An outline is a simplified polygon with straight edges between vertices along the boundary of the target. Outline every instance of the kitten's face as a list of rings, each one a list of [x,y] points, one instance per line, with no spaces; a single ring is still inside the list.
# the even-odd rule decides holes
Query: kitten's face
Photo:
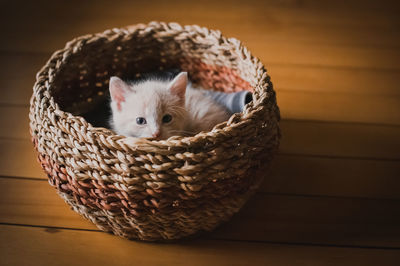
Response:
[[[166,139],[175,135],[181,135],[186,117],[186,111],[184,107],[185,93],[187,81],[187,77],[178,76],[172,82],[156,81],[147,81],[131,86],[117,78],[112,78],[110,82],[110,91],[112,100],[111,105],[113,113],[112,122],[114,130],[121,135],[147,138],[162,139]]]

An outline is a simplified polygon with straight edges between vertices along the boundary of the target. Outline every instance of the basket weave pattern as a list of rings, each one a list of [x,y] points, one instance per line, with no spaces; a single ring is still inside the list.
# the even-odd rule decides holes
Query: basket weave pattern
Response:
[[[260,167],[267,168],[280,143],[279,112],[272,84],[261,62],[236,40],[223,37],[220,32],[194,26],[181,26],[175,23],[152,22],[126,28],[109,30],[102,33],[79,37],[68,43],[64,49],[55,52],[38,74],[31,101],[30,114],[30,124],[32,139],[38,154],[39,161],[48,175],[50,184],[55,187],[62,198],[77,212],[94,223],[101,229],[126,238],[149,240],[175,239],[194,234],[199,231],[209,231],[228,219],[239,210],[260,184],[263,175],[259,175]],[[109,76],[133,77],[145,72],[171,68],[179,68],[188,72],[193,83],[208,89],[230,92],[244,90],[253,91],[253,101],[247,105],[243,112],[232,115],[228,121],[215,126],[211,132],[202,132],[192,137],[172,137],[167,140],[153,141],[144,139],[138,141],[114,134],[111,130],[92,126],[81,115],[107,98]]]

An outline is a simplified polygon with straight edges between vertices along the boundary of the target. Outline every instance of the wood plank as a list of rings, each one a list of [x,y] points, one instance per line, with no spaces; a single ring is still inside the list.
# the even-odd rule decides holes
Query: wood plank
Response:
[[[376,101],[380,101],[380,97],[389,96],[396,97],[400,96],[400,91],[398,83],[400,71],[388,71],[373,69],[339,68],[323,67],[319,66],[315,67],[309,66],[296,66],[280,64],[265,64],[271,77],[274,87],[278,93],[278,102],[281,97],[280,91],[315,92],[322,93],[321,97],[314,101],[320,101],[325,95],[324,93],[343,95],[357,99],[359,95],[363,95],[380,96],[374,97]]]
[[[368,75],[374,71],[357,71],[350,70],[346,71],[340,70],[331,72],[326,68],[322,71],[313,73],[309,68],[298,67],[300,71],[296,76],[294,67],[288,66],[282,68],[278,65],[276,71],[271,74],[277,73],[277,80],[272,75],[277,92],[278,102],[281,109],[282,117],[290,119],[299,119],[356,122],[400,125],[400,97],[397,82],[398,72],[379,72],[375,75]],[[3,72],[0,76],[0,105],[28,105],[35,78],[35,74],[46,59],[46,55],[12,55],[0,54],[0,59],[4,59],[0,65]],[[346,73],[344,83],[349,85],[335,91],[335,87],[340,87],[334,80],[336,75]],[[325,74],[320,77],[314,77],[320,73]],[[354,73],[356,80],[351,80]],[[307,84],[313,84],[309,89]],[[8,111],[1,110],[0,114]],[[328,84],[324,87],[323,83]],[[365,86],[365,83],[371,84]],[[351,86],[355,86],[353,90]]]
[[[271,168],[265,175],[265,179],[260,188],[260,192],[273,193],[299,194],[302,195],[320,195],[344,197],[388,198],[389,199],[400,199],[399,189],[400,185],[400,162],[394,161],[358,160],[354,159],[328,158],[301,156],[291,156],[279,155],[273,160]]]
[[[303,92],[278,90],[277,95],[282,117],[290,119],[323,120],[337,122],[349,122],[376,123],[392,125],[400,125],[400,97],[386,96],[371,96],[331,93],[309,92]],[[16,107],[12,108],[5,107],[0,106],[0,113],[6,114],[8,111],[17,110]],[[20,95],[26,103],[32,92],[25,90],[28,94],[24,95]],[[18,110],[15,115],[27,112]],[[11,119],[9,116],[2,119]],[[14,124],[18,121],[12,121]]]
[[[348,38],[347,42],[354,42],[361,39],[365,42],[365,38],[370,41],[374,41],[374,34],[384,33],[386,37],[398,37],[393,34],[388,34],[385,29],[395,29],[398,24],[397,10],[399,10],[398,6],[388,3],[375,6],[373,10],[360,8],[367,6],[364,2],[360,5],[350,7],[351,3],[346,3],[345,7],[338,8],[342,3],[329,4],[312,1],[305,1],[301,3],[294,1],[270,1],[266,2],[250,1],[251,4],[238,1],[206,1],[190,3],[186,1],[171,1],[167,3],[155,0],[142,3],[140,6],[132,2],[118,1],[111,3],[107,1],[98,1],[97,6],[89,3],[82,3],[79,10],[75,9],[73,3],[64,3],[62,7],[48,1],[46,5],[39,6],[30,4],[20,5],[17,1],[7,4],[9,8],[3,9],[8,12],[4,14],[6,20],[10,9],[17,8],[19,12],[8,18],[14,22],[12,30],[18,30],[23,27],[24,20],[31,19],[32,24],[24,26],[32,29],[45,28],[55,28],[50,22],[60,18],[70,23],[80,23],[80,29],[100,25],[106,27],[113,24],[127,25],[133,23],[132,20],[143,22],[153,18],[166,21],[186,20],[188,24],[201,20],[212,25],[219,25],[242,32],[253,32],[263,28],[269,31],[269,35],[281,34],[286,37],[293,37],[299,39],[313,37],[321,41],[342,41],[334,35],[329,38],[329,32],[337,30],[344,33],[348,30],[352,30],[351,34],[343,34]],[[65,25],[58,25],[61,31],[67,29],[70,24]],[[369,36],[358,36],[360,32],[369,34]],[[382,43],[384,38],[375,41]],[[395,44],[393,38],[390,43]],[[160,7],[155,10],[154,6]]]
[[[382,12],[385,14],[390,14],[394,15],[398,11],[400,7],[396,0],[386,0],[379,3],[375,1],[371,0],[365,0],[367,1],[359,0],[342,1],[330,2],[326,2],[315,0],[305,0],[304,2],[307,7],[311,7],[317,9],[317,10],[322,9],[330,9],[333,13],[333,11],[346,9],[342,11],[346,11],[350,13],[357,12],[361,11],[363,13],[367,12],[372,13],[376,13],[381,14]]]
[[[392,125],[400,125],[400,98],[391,96],[369,96],[345,94],[309,92],[306,93],[293,91],[277,90],[278,99],[278,103],[281,109],[282,117],[289,119],[323,120],[337,122],[349,122],[376,123]],[[24,90],[25,94],[19,94],[18,99],[13,98],[17,91],[10,90],[10,93],[6,92],[2,93],[13,101],[24,102],[26,105],[31,94],[31,90]]]
[[[249,10],[245,7],[235,7],[229,14],[224,9],[224,16],[220,17],[219,5],[213,13],[209,7],[193,8],[186,13],[178,11],[166,13],[150,6],[146,8],[142,6],[138,8],[124,7],[113,5],[105,14],[104,7],[97,11],[92,9],[86,14],[73,14],[69,11],[70,16],[61,19],[69,23],[56,28],[52,23],[57,18],[53,17],[41,19],[30,17],[32,25],[28,26],[29,31],[19,37],[15,32],[23,32],[25,26],[20,22],[26,22],[27,17],[13,18],[12,27],[5,28],[3,33],[10,42],[0,44],[1,49],[13,50],[17,49],[25,51],[52,51],[63,46],[66,41],[80,35],[99,32],[109,28],[118,27],[155,20],[162,21],[176,21],[183,25],[191,25],[195,24],[222,31],[225,36],[238,38],[246,43],[255,41],[270,42],[294,42],[300,44],[306,44],[316,47],[321,45],[353,46],[383,48],[394,48],[398,47],[399,36],[390,20],[377,25],[375,17],[362,18],[373,22],[369,25],[365,22],[358,25],[359,21],[352,20],[353,25],[345,24],[339,20],[333,18],[329,20],[320,18],[309,21],[307,17],[316,17],[308,11],[286,10],[271,8],[266,11],[262,9],[263,15],[254,10]],[[33,40],[31,44],[25,44],[21,41],[28,38]],[[79,28],[67,27],[79,23]],[[42,38],[46,38],[51,42],[46,44]],[[48,39],[49,34],[54,35],[52,39]],[[18,45],[12,48],[11,43]],[[115,9],[117,13],[109,12]],[[67,39],[62,42],[62,36]],[[35,40],[34,36],[41,37]],[[61,13],[55,14],[63,17]],[[208,9],[203,12],[204,8]]]
[[[230,222],[223,225],[215,232],[208,235],[213,238],[252,241],[261,241],[287,243],[309,243],[321,245],[335,245],[381,247],[393,247],[400,248],[400,215],[396,211],[400,206],[400,200],[381,200],[346,198],[326,197],[287,196],[256,194],[248,203],[239,214],[234,217]],[[0,194],[0,204],[1,212],[0,223],[23,224],[46,226],[74,228],[93,229],[93,226],[68,209],[67,205],[59,199],[54,190],[46,182],[5,178],[1,178],[0,182],[2,190]]]
[[[245,44],[254,55],[261,59],[266,66],[269,64],[288,64],[299,65],[326,66],[346,68],[360,68],[381,69],[400,70],[399,60],[400,54],[397,49],[387,48],[378,49],[374,47],[343,47],[335,45],[322,45],[315,46],[307,44],[287,43],[283,43],[280,41],[261,42],[258,38],[257,41],[243,40]]]
[[[280,150],[280,154],[294,154],[345,157],[361,158],[390,159],[396,160],[400,159],[400,140],[398,137],[400,134],[400,127],[396,126],[386,126],[362,124],[338,123],[331,123],[308,121],[284,120],[280,123],[283,135]]]
[[[400,185],[400,181],[398,177],[400,174],[400,164],[396,161],[390,161],[357,159],[329,158],[311,156],[293,156],[280,154],[276,156],[269,171],[265,175],[265,180],[259,190],[266,193],[272,193],[339,196],[343,196],[398,199],[400,197],[397,189]],[[29,140],[0,140],[0,147],[3,152],[1,156],[0,165],[0,175],[6,176],[25,177],[40,179],[46,179],[46,176],[36,161],[36,155]]]
[[[35,79],[36,74],[45,63],[51,55],[47,54],[37,54],[15,53],[0,53],[0,68],[1,72],[0,77],[0,104],[5,105],[29,105],[29,100],[33,91],[32,89],[36,78]]]
[[[0,138],[26,139],[30,139],[29,126],[29,107],[13,106],[5,106],[0,105],[0,125],[2,125],[0,132]]]
[[[366,68],[377,69],[400,70],[399,61],[400,57],[400,53],[397,48],[386,48],[364,47],[341,47],[334,45],[330,45],[322,44],[314,45],[290,42],[285,42],[267,39],[262,40],[262,35],[257,35],[257,37],[249,38],[237,35],[236,37],[242,41],[254,55],[261,59],[268,68],[268,64],[284,64],[314,66],[323,66],[351,68]],[[29,40],[35,36],[28,36],[14,42],[10,42],[0,43],[0,49],[4,51],[19,51],[48,53],[63,48],[65,43],[73,38],[82,34],[73,33],[60,35],[56,33],[52,34],[50,32],[42,38],[36,38],[34,43]],[[98,30],[88,32],[97,32]]]
[[[400,160],[400,140],[398,137],[400,134],[400,126],[391,126],[360,124],[340,123],[332,123],[308,121],[284,120],[280,124],[283,136],[280,151],[283,154],[297,154],[327,156],[336,156],[362,158],[391,159]],[[0,118],[0,123],[5,126],[0,128],[0,137],[7,138],[22,138],[26,139],[30,138],[29,133],[28,116],[27,118],[28,107],[18,107],[0,106],[0,113],[3,114]]]
[[[295,90],[277,90],[278,103],[281,109],[282,117],[292,119],[301,119],[351,122],[374,123],[400,125],[400,97],[391,95],[390,96],[380,95],[360,95],[349,93],[323,93],[315,91],[313,92],[302,92]],[[34,82],[31,80],[23,85],[18,83],[22,81],[9,81],[13,85],[20,86],[18,90],[8,89],[2,90],[1,95],[3,98],[3,105],[7,105],[7,103],[27,105],[32,92],[30,87]],[[5,107],[1,107],[1,113],[6,112]],[[4,82],[9,82],[7,78]],[[18,94],[19,90],[23,93]]]
[[[120,5],[103,3],[94,7],[82,4],[82,8],[77,11],[73,11],[73,6],[66,5],[64,11],[53,5],[46,6],[49,10],[37,10],[40,12],[31,12],[35,7],[27,6],[24,12],[19,11],[20,16],[9,18],[15,23],[9,23],[13,28],[5,27],[3,34],[8,41],[0,43],[0,49],[7,50],[14,50],[50,52],[62,47],[66,41],[80,35],[92,32],[97,32],[107,28],[147,21],[151,18],[166,21],[177,21],[184,24],[198,24],[215,28],[219,28],[229,36],[237,37],[249,46],[251,50],[267,64],[276,63],[311,65],[325,65],[329,66],[400,69],[398,62],[400,55],[397,48],[399,39],[395,26],[398,21],[396,17],[385,13],[381,14],[377,12],[368,14],[338,10],[323,9],[292,8],[272,7],[267,4],[253,5],[236,3],[226,10],[226,4],[213,1],[209,5],[189,3],[179,3],[179,8],[174,8],[174,4],[169,3],[155,2],[160,7],[159,11],[153,9],[154,3],[148,3],[139,7],[133,3],[125,2]],[[60,26],[53,21],[59,21],[60,17],[68,22]],[[389,36],[386,44],[380,45],[386,38],[382,34]],[[317,28],[308,26],[321,25]],[[282,33],[286,28],[290,31]],[[222,18],[221,11],[226,15]],[[333,29],[328,27],[335,24]],[[166,8],[170,12],[163,12]],[[362,35],[357,36],[361,30]],[[27,19],[31,22],[28,26]],[[352,40],[357,40],[355,45]]]
[[[77,265],[81,264],[90,265],[189,265],[292,265],[396,265],[400,257],[400,252],[396,250],[368,249],[332,247],[317,247],[223,241],[204,240],[200,239],[181,241],[169,244],[163,244],[136,242],[122,239],[103,233],[40,228],[21,227],[0,225],[0,233],[1,239],[8,239],[0,242],[3,263],[7,265]]]
[[[386,96],[355,95],[348,93],[341,94],[337,93],[309,92],[302,92],[281,90],[277,92],[278,104],[280,108],[282,117],[289,119],[299,119],[341,122],[375,123],[393,125],[400,125],[400,97]]]
[[[399,71],[380,71],[365,69],[345,69],[321,67],[303,66],[298,66],[279,64],[267,64],[267,68],[272,78],[274,86],[278,93],[278,98],[279,104],[285,93],[296,92],[315,92],[330,93],[335,95],[352,97],[358,99],[358,95],[369,95],[374,96],[365,100],[370,101],[374,100],[382,105],[386,104],[380,101],[388,96],[398,98],[400,95],[398,84]],[[51,55],[47,53],[39,54],[19,53],[6,53],[4,52],[0,54],[0,104],[12,104],[25,105],[29,104],[29,99],[32,93],[32,88],[35,81],[35,75]],[[327,96],[323,94],[321,95],[313,95],[312,102],[320,102]],[[357,105],[357,100],[352,103]],[[324,110],[315,110],[321,112]]]
[[[400,125],[400,97],[386,96],[353,95],[349,94],[326,93],[316,92],[303,92],[279,90],[277,92],[278,102],[281,112],[282,117],[288,119],[311,120],[320,120],[338,122],[377,123],[391,125]],[[24,110],[18,110],[18,107],[10,107],[2,105],[0,108],[0,114],[13,114],[13,116],[20,116],[25,118],[28,111]],[[21,97],[30,97],[31,92],[26,91],[29,95],[21,95]],[[12,119],[12,116],[8,116],[1,119]],[[18,121],[9,121],[12,123],[18,123]]]
[[[0,150],[2,151],[0,154],[0,175],[4,176],[25,177],[31,177],[44,179],[46,176],[42,170],[39,164],[36,159],[36,154],[34,151],[33,144],[27,139],[22,141],[15,139],[0,139]]]
[[[36,225],[42,225],[80,229],[97,230],[96,226],[83,218],[78,214],[73,211],[69,207],[49,184],[43,180],[32,180],[22,179],[0,178],[0,184],[4,185],[0,198],[0,209],[2,214],[0,218],[0,223],[14,223]]]
[[[220,228],[215,234],[219,237],[231,239],[251,240],[281,242],[323,244],[364,246],[373,247],[400,247],[400,215],[398,211],[400,204],[399,200],[375,200],[350,198],[295,196],[281,196],[256,194],[247,204],[231,221]]]
[[[399,186],[400,165],[398,163],[400,146],[398,137],[400,128],[365,125],[340,124],[290,121],[282,121],[283,136],[280,153],[275,160],[271,170],[262,188],[264,192],[343,196],[390,198],[398,198],[398,193],[395,188]],[[0,146],[3,151],[0,162],[0,174],[7,176],[46,178],[36,160],[36,155],[28,137],[27,117],[20,107],[7,107],[7,113],[17,114],[19,112],[25,115],[18,119],[13,116],[1,116],[0,121],[3,126],[0,130],[0,136],[9,138],[0,140]],[[22,137],[25,139],[9,139],[14,137]]]

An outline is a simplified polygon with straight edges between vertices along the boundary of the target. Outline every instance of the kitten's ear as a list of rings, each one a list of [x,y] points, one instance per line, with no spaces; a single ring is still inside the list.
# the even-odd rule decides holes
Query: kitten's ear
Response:
[[[117,103],[118,110],[121,110],[121,103],[125,101],[125,98],[126,94],[129,90],[129,85],[119,78],[114,76],[110,78],[109,87],[110,93],[112,100],[113,101]]]
[[[185,96],[185,94],[188,81],[188,77],[187,72],[182,72],[176,76],[170,83],[168,87],[168,88],[172,94],[179,96],[182,100]]]

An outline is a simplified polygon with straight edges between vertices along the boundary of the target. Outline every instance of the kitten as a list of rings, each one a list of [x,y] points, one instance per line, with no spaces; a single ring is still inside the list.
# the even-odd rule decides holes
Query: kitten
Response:
[[[210,97],[205,94],[205,90],[197,89],[193,88],[188,81],[188,77],[186,72],[181,72],[176,77],[171,80],[165,80],[152,78],[135,83],[127,83],[117,77],[111,77],[109,84],[109,88],[111,97],[111,106],[112,114],[110,123],[112,128],[117,134],[134,137],[158,139],[166,139],[172,136],[179,135],[193,135],[201,131],[209,131],[217,124],[229,119],[229,115],[226,109],[219,105]]]

